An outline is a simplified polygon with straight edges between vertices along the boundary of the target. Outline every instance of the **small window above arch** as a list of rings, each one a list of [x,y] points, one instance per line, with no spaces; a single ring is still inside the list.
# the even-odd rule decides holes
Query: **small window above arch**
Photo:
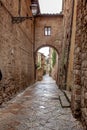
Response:
[[[44,29],[44,35],[46,36],[50,36],[51,34],[51,26],[45,26]]]

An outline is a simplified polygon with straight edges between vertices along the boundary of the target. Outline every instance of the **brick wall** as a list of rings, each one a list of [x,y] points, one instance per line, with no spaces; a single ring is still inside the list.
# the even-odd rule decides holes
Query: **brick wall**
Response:
[[[18,16],[18,8],[17,10],[18,4],[18,0],[17,1],[13,0],[3,0],[2,3],[0,2],[0,41],[0,69],[2,73],[2,79],[0,82],[0,104],[5,101],[6,101],[11,98],[14,94],[23,89],[32,83],[33,83],[34,79],[34,71],[33,54],[33,28],[32,30],[33,25],[33,21],[31,20],[27,20],[19,24],[12,24],[12,20],[11,15],[14,16]],[[31,15],[31,12],[28,11],[28,8],[27,8],[30,3],[30,0],[26,0],[28,1],[22,1],[22,8],[25,8],[23,9],[22,10],[22,14],[20,15],[25,15],[25,16],[29,14]]]

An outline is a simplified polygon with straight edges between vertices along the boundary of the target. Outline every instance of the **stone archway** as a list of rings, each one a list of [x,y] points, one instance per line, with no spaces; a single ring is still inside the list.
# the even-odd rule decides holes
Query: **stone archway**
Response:
[[[54,15],[50,14],[52,15],[44,14],[46,15],[42,14],[44,15],[39,15],[35,17],[35,43],[34,50],[35,48],[34,52],[35,51],[39,48],[45,46],[49,46],[55,48],[59,55],[60,56],[62,52],[63,36],[63,15],[61,14],[52,14]],[[50,27],[50,35],[45,35],[45,29],[46,27]]]
[[[43,45],[39,47],[38,47],[36,51],[35,52],[35,58],[39,49],[40,50],[42,48],[47,47],[52,48],[56,51],[57,57],[56,72],[55,69],[54,67],[54,76],[56,78],[54,78],[56,81],[57,84],[59,80],[59,72],[58,74],[59,70],[59,58],[60,60],[59,55],[58,49],[54,46],[50,45]],[[35,71],[35,78],[36,76],[36,69]],[[36,57],[35,59],[35,64],[36,62]],[[52,76],[53,78],[53,75],[51,75]],[[36,64],[34,65],[36,66]],[[35,68],[36,68],[37,67],[35,67]],[[52,72],[53,72],[53,71],[52,70]]]
[[[54,46],[49,44],[48,46],[47,44],[45,45],[46,44],[39,46],[35,51],[35,53],[40,49],[44,47],[49,47],[54,48],[57,52],[58,56],[59,54],[59,53],[58,49]]]
[[[57,52],[59,57],[58,61],[60,62],[60,61],[62,53],[63,36],[63,15],[61,14],[52,14],[50,15],[46,14],[42,14],[35,17],[35,19],[34,24],[35,22],[35,29],[34,27],[35,31],[34,29],[35,33],[35,40],[34,38],[35,42],[34,47],[34,52],[36,53],[38,49],[40,49],[42,47],[48,46],[54,48]],[[45,29],[46,27],[50,27],[50,35],[45,35]],[[59,62],[59,67],[60,65],[60,64]]]

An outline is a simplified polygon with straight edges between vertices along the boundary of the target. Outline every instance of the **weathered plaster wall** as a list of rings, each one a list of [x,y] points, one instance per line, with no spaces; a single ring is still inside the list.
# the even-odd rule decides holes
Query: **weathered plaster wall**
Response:
[[[62,51],[61,66],[61,73],[59,81],[60,81],[60,87],[64,89],[66,89],[67,83],[68,68],[69,55],[70,47],[71,36],[72,26],[72,18],[73,14],[72,16],[73,8],[73,0],[64,0],[63,3],[63,16],[64,14],[63,23],[63,33],[64,31],[63,36],[63,42]]]
[[[75,42],[76,28],[76,16],[77,12],[76,14],[77,10],[77,1],[74,2],[74,8],[73,17],[72,21],[73,19],[72,24],[72,29],[71,42],[70,48],[69,59],[69,63],[68,61],[69,65],[68,63],[68,69],[67,82],[67,90],[71,90],[73,85],[73,68],[74,56],[74,52]]]

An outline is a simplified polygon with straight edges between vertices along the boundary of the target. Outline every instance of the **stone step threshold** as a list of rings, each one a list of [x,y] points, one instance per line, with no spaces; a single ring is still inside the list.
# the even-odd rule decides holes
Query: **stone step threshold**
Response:
[[[59,100],[62,107],[63,108],[70,108],[71,106],[70,97],[69,93],[68,96],[66,92],[65,94],[65,92],[60,90],[61,91],[59,95]]]

